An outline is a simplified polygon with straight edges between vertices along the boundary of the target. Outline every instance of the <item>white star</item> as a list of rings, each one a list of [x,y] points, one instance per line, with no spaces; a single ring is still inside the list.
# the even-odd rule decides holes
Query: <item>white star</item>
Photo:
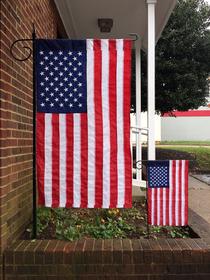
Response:
[[[45,53],[42,51],[40,51],[39,54],[42,55]]]
[[[67,92],[68,90],[68,88],[65,88],[64,91]]]
[[[70,50],[68,53],[71,57],[72,53]]]
[[[65,76],[64,81],[68,81],[68,78],[66,77]]]
[[[50,65],[52,66],[54,64],[51,60]]]
[[[53,76],[55,74],[52,72],[50,72],[50,76]]]
[[[83,64],[80,62],[78,62],[78,66],[81,66]]]
[[[49,89],[47,86],[45,89],[46,92],[50,90]]]
[[[71,77],[73,74],[70,72],[68,75]]]
[[[59,64],[61,67],[63,64],[63,62],[60,61]]]
[[[59,94],[62,98],[64,94],[62,93]]]
[[[52,91],[50,94],[51,97],[55,95],[54,94]]]
[[[44,107],[46,105],[43,103],[41,103],[41,106]]]
[[[58,57],[56,56],[55,55],[54,60],[58,60]]]
[[[62,81],[60,84],[59,82],[60,87],[64,86],[63,85]]]
[[[43,58],[46,60],[48,60],[48,57],[46,56]]]
[[[72,62],[69,62],[68,65],[71,66],[72,66]]]
[[[77,102],[77,98],[74,98],[74,102]]]
[[[40,75],[43,76],[44,74],[44,72],[40,72]]]
[[[78,59],[75,57],[73,57],[73,60],[76,61]]]
[[[72,89],[75,91],[73,92],[77,92],[77,88]]]
[[[72,87],[72,83],[67,84],[70,86],[68,87]]]
[[[82,52],[78,52],[78,55],[81,56],[82,56]]]
[[[75,67],[72,69],[75,71],[77,71],[77,68]]]
[[[59,76],[63,76],[63,72],[61,72],[60,71]]]
[[[68,100],[68,98],[65,98],[64,101],[67,102]]]
[[[73,104],[71,103],[70,102],[69,107],[73,107]]]
[[[43,65],[45,63],[42,61],[41,60],[40,65]]]
[[[49,54],[52,55],[53,55],[53,51],[50,51]]]
[[[80,102],[79,107],[82,107],[82,104]]]
[[[55,84],[52,82],[51,81],[50,86],[53,86]]]
[[[64,71],[67,71],[69,69],[66,67],[64,67]]]
[[[78,86],[81,87],[82,85],[82,83],[78,83]]]
[[[47,66],[46,65],[45,70],[49,70],[49,67]]]
[[[74,95],[71,93],[68,95],[71,97]]]
[[[62,107],[63,107],[63,103],[60,103],[59,106]]]
[[[55,77],[54,80],[57,81],[58,81],[58,77]]]
[[[54,70],[57,71],[58,69],[58,67],[54,67]]]
[[[50,106],[53,107],[54,105],[54,103],[50,103]]]
[[[81,97],[82,97],[82,93],[79,93],[78,96]]]
[[[46,76],[45,79],[47,82],[49,79],[49,77]]]
[[[43,93],[41,93],[42,98],[45,94],[44,91]]]
[[[58,102],[60,100],[57,98],[55,98],[55,101]]]
[[[63,59],[66,61],[67,59],[66,55]]]
[[[46,100],[46,102],[50,100],[49,99],[48,97],[44,100]]]
[[[59,55],[62,55],[63,53],[63,51],[59,51]]]
[[[82,73],[80,72],[79,71],[78,76],[82,76]]]
[[[55,89],[56,93],[58,90],[57,86]]]
[[[41,82],[40,85],[43,86],[44,86],[44,82]]]
[[[76,76],[73,80],[73,81],[77,81],[77,80]]]

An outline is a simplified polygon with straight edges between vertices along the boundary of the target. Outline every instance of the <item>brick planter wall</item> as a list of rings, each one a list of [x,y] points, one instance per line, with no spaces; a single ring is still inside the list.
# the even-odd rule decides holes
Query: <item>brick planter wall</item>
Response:
[[[103,279],[164,280],[175,280],[179,279],[188,280],[210,280],[210,239],[186,239],[144,240],[90,240],[80,240],[76,242],[69,242],[52,240],[26,241],[19,241],[5,251],[5,280],[39,280],[46,279],[53,280],[60,279],[64,280],[79,279],[90,280]]]
[[[15,61],[10,54],[10,46],[14,40],[22,38],[31,38],[32,26],[32,22],[35,24],[37,37],[57,38],[58,27],[61,33],[63,32],[62,25],[56,9],[53,0],[1,0],[0,3],[0,103],[0,265],[2,250],[13,240],[18,238],[29,222],[31,218],[32,208],[32,58],[24,62]],[[20,58],[23,51],[20,46],[15,51]]]

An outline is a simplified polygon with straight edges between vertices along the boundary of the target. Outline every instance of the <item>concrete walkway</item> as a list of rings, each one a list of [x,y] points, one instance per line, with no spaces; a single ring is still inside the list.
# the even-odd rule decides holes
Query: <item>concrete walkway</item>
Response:
[[[195,212],[199,215],[209,223],[210,223],[210,186],[190,176],[189,179],[189,207]]]

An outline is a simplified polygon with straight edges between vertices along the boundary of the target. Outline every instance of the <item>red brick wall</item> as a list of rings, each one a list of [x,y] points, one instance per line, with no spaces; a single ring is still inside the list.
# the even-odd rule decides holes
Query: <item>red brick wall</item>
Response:
[[[89,239],[73,242],[69,242],[54,240],[41,240],[33,242],[29,241],[19,241],[10,248],[5,251],[5,280],[39,280],[49,279],[54,280],[60,279],[65,280],[73,279],[88,280],[106,279],[109,280],[174,280],[210,280],[210,239],[172,239],[148,240],[144,239],[134,240],[97,240]]]
[[[13,240],[19,237],[31,218],[32,210],[32,58],[24,62],[19,62],[13,59],[10,54],[10,46],[14,40],[21,38],[30,38],[32,30],[32,22],[34,22],[36,30],[37,37],[48,38],[56,38],[57,34],[57,27],[62,25],[53,0],[0,0],[0,36],[1,40],[0,51],[0,243],[1,251]],[[20,46],[15,49],[16,54],[20,56],[24,53]]]

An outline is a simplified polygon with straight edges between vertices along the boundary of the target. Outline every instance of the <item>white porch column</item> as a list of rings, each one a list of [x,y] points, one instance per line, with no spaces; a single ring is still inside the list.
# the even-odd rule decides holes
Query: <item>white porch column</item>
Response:
[[[135,44],[135,53],[136,77],[136,125],[139,129],[140,126],[142,126],[141,121],[141,44],[140,37],[139,39]],[[141,139],[141,135],[140,130],[139,132],[136,136],[136,161],[138,161],[142,160],[142,154]],[[141,170],[137,169],[137,176],[136,178],[139,184],[142,178],[142,174]]]
[[[148,7],[148,129],[149,127],[148,136],[148,159],[150,160],[154,160],[155,158],[155,7],[157,0],[146,0]]]

